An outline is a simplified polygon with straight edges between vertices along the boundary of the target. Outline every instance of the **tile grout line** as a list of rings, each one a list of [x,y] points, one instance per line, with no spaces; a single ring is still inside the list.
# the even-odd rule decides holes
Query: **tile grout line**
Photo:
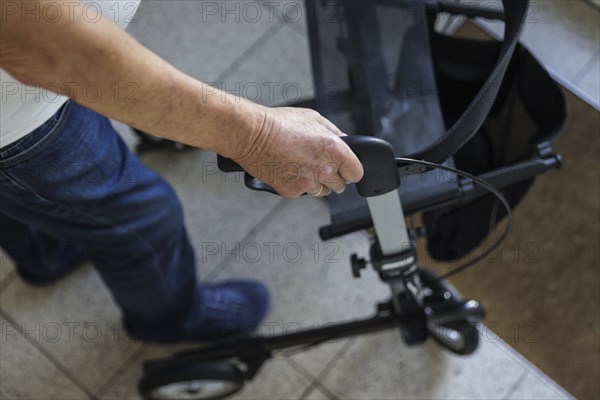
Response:
[[[316,391],[318,391],[324,395],[330,400],[339,400],[339,398],[332,393],[321,384],[318,382],[314,382],[309,385],[309,386],[302,394],[298,399],[299,400],[306,400],[310,394],[311,394]]]
[[[313,383],[317,387],[330,397],[334,399],[338,399],[338,397],[321,383],[321,380],[326,377],[337,364],[340,359],[347,353],[354,344],[357,338],[349,338],[345,344],[342,347],[334,356],[318,375]]]
[[[339,398],[334,394],[318,382],[318,378],[316,378],[306,371],[305,369],[292,359],[289,358],[284,360],[295,370],[303,376],[310,382],[308,386],[298,398],[298,400],[305,400],[314,390],[318,390],[325,394],[329,399],[334,400],[339,400]],[[335,356],[331,359],[335,358]]]
[[[303,392],[298,398],[298,400],[302,400],[306,398],[314,389],[314,383],[315,377],[310,374],[296,362],[290,358],[284,358],[284,361],[290,366],[298,373],[308,380],[309,384]]]
[[[281,211],[282,207],[283,209],[287,203],[284,199],[282,199],[272,207],[241,239],[240,243],[244,243],[248,242],[251,237],[259,230],[263,228],[269,221],[271,217]],[[226,259],[218,264],[208,273],[203,281],[207,282],[211,282],[220,275],[220,271],[224,270],[229,264],[229,263]]]
[[[285,358],[286,362],[299,372],[307,377],[310,377],[312,380],[310,385],[300,397],[301,400],[308,396],[316,387],[332,399],[337,399],[339,398],[320,382],[335,366],[341,357],[345,355],[350,348],[355,343],[355,338],[349,338],[343,346],[336,353],[321,371],[314,377],[310,374],[301,366],[291,358]]]
[[[521,386],[525,379],[530,373],[527,369],[524,369],[520,375],[516,380],[508,389],[504,395],[503,394],[502,399],[506,400],[510,399],[517,389]]]
[[[318,382],[314,382],[314,386],[323,393],[327,396],[332,400],[340,400],[340,398],[338,397],[321,383],[320,381],[316,381]]]
[[[298,398],[297,400],[306,400],[310,394],[314,392],[315,390],[319,390],[311,383],[309,385],[304,391]]]
[[[283,15],[283,8],[282,10],[279,3],[278,5],[274,6],[281,11],[282,11],[281,16],[278,12],[277,19],[280,21],[285,25],[288,26],[294,31],[301,36],[305,38],[307,37],[307,31],[295,22],[286,21],[284,16]],[[302,12],[307,15],[307,10],[303,7],[301,8]],[[306,20],[308,18],[304,15],[303,14],[303,18]],[[301,4],[301,0],[297,1]]]
[[[595,64],[600,62],[600,49],[594,52],[594,53],[581,69],[571,80],[574,85],[579,86],[579,85],[587,73],[591,71]]]
[[[260,47],[269,41],[273,35],[283,28],[284,24],[279,21],[271,27],[266,30],[260,37],[245,50],[231,63],[229,67],[216,78],[215,83],[222,83],[232,74],[239,68],[248,57],[250,55]]]
[[[71,372],[68,368],[67,368],[56,358],[49,352],[36,342],[31,340],[28,336],[24,334],[21,328],[11,316],[4,310],[0,308],[0,315],[13,325],[22,336],[62,373],[77,387],[85,394],[87,395],[89,399],[96,399],[94,393],[76,377]]]
[[[95,395],[97,399],[101,399],[103,392],[107,391],[114,383],[120,374],[130,367],[143,352],[146,348],[145,342],[141,344],[122,364],[99,388],[96,392]]]

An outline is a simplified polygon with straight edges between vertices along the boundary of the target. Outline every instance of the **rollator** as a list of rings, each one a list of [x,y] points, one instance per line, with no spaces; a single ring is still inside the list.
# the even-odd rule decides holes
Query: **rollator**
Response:
[[[362,180],[341,195],[331,194],[328,199],[331,222],[318,230],[323,241],[366,229],[371,242],[368,260],[352,254],[349,271],[358,279],[365,268],[373,268],[390,289],[389,300],[376,305],[372,317],[272,337],[253,336],[180,352],[165,359],[147,361],[138,387],[145,399],[223,399],[236,393],[259,373],[262,365],[275,355],[292,354],[330,341],[397,328],[405,345],[416,345],[431,339],[454,354],[471,355],[479,344],[479,327],[485,316],[484,308],[475,300],[463,298],[447,279],[473,266],[496,250],[509,233],[512,216],[511,209],[522,199],[536,176],[561,166],[561,157],[552,153],[551,142],[561,132],[566,116],[564,97],[558,85],[517,40],[527,17],[528,1],[502,1],[503,8],[483,8],[433,1],[375,0],[305,0],[316,98],[291,105],[316,109],[350,135],[343,138],[362,163],[365,172]],[[434,29],[436,19],[462,16],[504,21],[504,41],[478,41],[448,36]],[[481,244],[502,219],[507,219],[501,237],[478,256],[440,276],[417,264],[415,240],[426,235],[430,255],[441,261],[457,260]],[[249,189],[277,194],[267,183],[259,181],[246,172],[244,182]],[[219,168],[226,173],[243,171],[235,162],[218,156]],[[421,213],[425,228],[407,227],[405,217]]]

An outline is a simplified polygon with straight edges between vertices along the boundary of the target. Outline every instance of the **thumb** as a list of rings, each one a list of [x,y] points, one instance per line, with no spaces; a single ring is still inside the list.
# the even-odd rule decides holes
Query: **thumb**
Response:
[[[346,182],[355,183],[359,182],[362,178],[364,174],[364,170],[362,165],[358,158],[346,144],[340,140],[347,150],[347,155],[343,162],[340,165],[338,172],[340,175]]]

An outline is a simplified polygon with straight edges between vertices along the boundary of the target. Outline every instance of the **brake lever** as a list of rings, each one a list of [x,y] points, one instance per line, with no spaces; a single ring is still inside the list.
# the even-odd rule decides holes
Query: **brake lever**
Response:
[[[280,194],[271,186],[264,182],[257,179],[247,172],[237,163],[231,159],[218,155],[217,158],[218,168],[222,171],[226,173],[240,172],[244,172],[244,182],[247,188],[256,191],[267,192],[276,195]]]

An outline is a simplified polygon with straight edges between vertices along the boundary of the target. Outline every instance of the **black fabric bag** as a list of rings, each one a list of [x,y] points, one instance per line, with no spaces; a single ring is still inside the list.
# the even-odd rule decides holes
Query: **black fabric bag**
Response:
[[[564,97],[559,87],[527,49],[520,45],[516,49],[490,113],[484,123],[473,138],[453,156],[456,167],[476,175],[527,159],[543,151],[559,133],[566,119],[566,109]],[[488,75],[496,60],[500,44],[492,41],[480,41],[452,38],[435,34],[431,38],[441,107],[446,126],[451,126],[460,116]],[[504,210],[493,195],[487,195],[467,204],[449,209],[434,210],[423,214],[428,233],[428,250],[436,260],[450,261],[461,257],[483,242],[492,229],[505,215]],[[533,182],[529,180],[514,184],[502,192],[514,208],[525,195]]]

